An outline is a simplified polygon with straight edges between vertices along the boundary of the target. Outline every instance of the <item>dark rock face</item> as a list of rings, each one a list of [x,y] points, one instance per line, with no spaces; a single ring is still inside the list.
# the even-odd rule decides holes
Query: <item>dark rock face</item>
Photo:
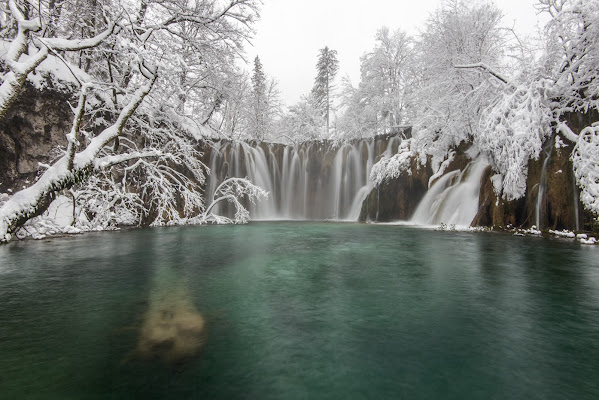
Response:
[[[481,188],[479,196],[479,210],[471,225],[474,226],[484,226],[498,228],[504,228],[509,225],[517,227],[524,226],[528,218],[526,203],[526,199],[524,198],[508,202],[502,199],[498,199],[496,194],[495,194],[491,178],[495,173],[489,165],[481,179]]]
[[[569,158],[570,153],[572,146],[566,148],[554,149],[551,155],[546,169],[545,178],[546,189],[545,194],[540,202],[539,215],[541,228],[577,230],[581,228],[581,224],[580,213],[576,211],[584,209],[579,199],[579,194],[576,186],[572,163]]]
[[[427,192],[429,179],[432,174],[431,166],[418,166],[416,160],[413,160],[411,168],[412,174],[404,173],[397,178],[389,180],[371,191],[363,203],[359,219],[361,221],[372,221],[385,222],[397,220],[408,220],[412,215],[416,209],[419,203]]]
[[[20,189],[28,180],[31,184],[35,179],[39,168],[38,163],[47,163],[53,159],[53,150],[59,145],[66,145],[65,133],[69,133],[73,116],[68,104],[71,95],[58,91],[48,90],[40,91],[27,84],[18,100],[12,106],[4,119],[0,121],[0,192],[5,192],[11,188]]]

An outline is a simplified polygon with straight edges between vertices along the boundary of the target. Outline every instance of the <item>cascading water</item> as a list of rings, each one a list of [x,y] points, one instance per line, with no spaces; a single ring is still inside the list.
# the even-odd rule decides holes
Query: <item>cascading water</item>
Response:
[[[250,204],[249,211],[254,220],[290,219],[295,220],[314,219],[357,220],[364,200],[372,188],[368,180],[372,166],[383,155],[390,155],[397,151],[401,137],[377,137],[335,147],[324,142],[310,142],[297,146],[263,143],[253,146],[246,143],[228,142],[215,143],[211,153],[209,165],[211,172],[207,185],[207,198],[211,199],[215,189],[224,179],[232,177],[246,177],[251,181],[269,192],[269,199],[255,204]],[[215,212],[223,212],[217,208]]]
[[[543,150],[545,157],[542,167],[540,181],[538,185],[536,204],[535,213],[535,224],[537,229],[541,229],[542,219],[545,216],[542,213],[546,207],[544,203],[545,199],[545,195],[547,184],[547,168],[549,164],[551,158],[553,147],[554,140],[549,140],[548,143]]]
[[[576,185],[573,185],[573,197],[575,224],[575,229],[576,231],[580,231],[580,223],[579,200],[580,196]]]
[[[489,164],[484,158],[479,158],[470,163],[463,171],[453,171],[444,175],[434,183],[420,203],[410,222],[417,224],[434,225],[444,224],[462,226],[470,226],[478,211],[479,202],[480,182],[485,170]]]

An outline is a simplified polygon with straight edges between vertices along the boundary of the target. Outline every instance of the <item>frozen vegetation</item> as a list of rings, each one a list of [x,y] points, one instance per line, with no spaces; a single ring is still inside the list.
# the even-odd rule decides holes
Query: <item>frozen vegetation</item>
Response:
[[[383,159],[373,170],[372,181],[376,184],[410,169],[412,165],[403,158],[412,152],[423,165],[430,159],[435,173],[441,173],[445,162],[452,158],[455,147],[465,141],[489,160],[495,172],[494,185],[497,194],[508,201],[521,198],[525,194],[529,160],[539,158],[544,143],[557,131],[555,148],[570,146],[572,161],[582,203],[595,214],[599,214],[599,129],[597,122],[573,129],[567,120],[576,113],[597,120],[599,113],[599,72],[596,67],[599,60],[599,3],[579,0],[560,1],[540,0],[536,4],[542,12],[548,13],[552,17],[544,29],[545,41],[519,42],[515,46],[505,44],[514,40],[513,33],[503,27],[498,9],[491,5],[468,5],[464,2],[455,2],[431,16],[422,37],[410,47],[415,58],[421,61],[419,73],[420,83],[411,89],[416,99],[410,120],[414,126],[414,138],[409,147],[390,159]]]
[[[501,10],[491,2],[450,1],[431,13],[417,38],[383,26],[375,35],[375,47],[361,58],[361,79],[356,86],[346,78],[335,84],[338,68],[337,51],[328,47],[320,48],[314,87],[301,101],[283,111],[275,79],[268,76],[258,56],[253,62],[251,75],[240,69],[238,60],[253,33],[253,24],[259,15],[259,0],[98,0],[93,2],[9,0],[1,5],[0,58],[0,119],[5,119],[27,84],[41,91],[57,90],[71,95],[71,128],[58,148],[58,156],[41,166],[36,180],[22,190],[2,195],[0,209],[0,242],[16,237],[112,228],[125,225],[208,223],[241,223],[249,221],[248,203],[264,198],[274,178],[259,185],[241,176],[225,175],[220,183],[212,180],[206,194],[207,174],[216,174],[204,162],[202,151],[214,140],[279,142],[294,146],[287,173],[290,179],[303,179],[306,192],[309,166],[298,163],[309,158],[300,150],[302,142],[327,140],[338,146],[340,157],[332,161],[341,168],[356,164],[341,158],[368,159],[366,168],[356,167],[356,176],[367,170],[371,181],[358,185],[360,202],[371,188],[430,164],[433,170],[427,187],[458,207],[449,211],[429,200],[442,220],[429,213],[420,223],[469,224],[458,200],[466,197],[474,204],[478,182],[489,164],[493,170],[492,183],[497,197],[508,202],[526,196],[529,160],[538,160],[547,143],[568,151],[583,206],[596,217],[599,213],[599,2],[579,0],[535,0],[539,10],[550,17],[541,37],[521,38],[503,22]],[[343,148],[350,141],[378,135],[396,135],[404,139],[394,152],[386,151],[374,166],[371,159]],[[459,149],[466,149],[474,162],[468,171],[445,173]],[[215,214],[222,202],[230,202],[235,212],[228,217]],[[349,173],[337,172],[339,184]],[[63,215],[50,224],[49,215]],[[360,204],[350,204],[353,216]],[[583,242],[593,242],[592,238],[578,237]],[[341,197],[340,189],[330,190]]]

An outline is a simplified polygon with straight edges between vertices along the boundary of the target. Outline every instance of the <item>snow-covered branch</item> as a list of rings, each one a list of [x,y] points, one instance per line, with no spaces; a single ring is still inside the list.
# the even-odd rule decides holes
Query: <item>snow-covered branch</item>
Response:
[[[482,69],[502,82],[507,85],[512,85],[509,80],[493,69],[485,63],[475,63],[473,64],[455,65],[454,68],[459,69]]]
[[[81,90],[77,106],[74,112],[75,115],[73,121],[71,130],[67,136],[67,142],[68,142],[66,154],[67,158],[67,168],[69,171],[73,169],[74,159],[75,154],[77,146],[79,146],[79,134],[82,120],[85,110],[87,100],[87,96],[88,86],[84,85]]]
[[[115,123],[101,132],[98,136],[94,137],[86,148],[75,156],[75,163],[78,168],[86,167],[93,161],[103,147],[115,139],[121,134],[126,123],[131,116],[135,111],[152,88],[158,76],[153,74],[152,78],[135,91],[130,101],[119,114]]]
[[[105,30],[99,34],[91,38],[83,39],[46,38],[36,38],[36,41],[38,41],[44,45],[56,51],[77,51],[97,47],[118,30],[119,25],[112,21]]]
[[[48,168],[33,185],[16,193],[0,209],[0,242],[8,241],[13,233],[28,220],[42,213],[61,190],[67,189],[84,180],[93,172],[94,162],[101,149],[121,134],[126,123],[149,92],[156,78],[155,75],[152,80],[148,81],[137,90],[129,102],[120,113],[115,123],[105,129],[97,136],[93,138],[85,149],[71,157],[69,153],[66,154]]]
[[[236,210],[234,220],[229,222],[238,223],[246,223],[249,219],[249,213],[245,207],[241,204],[240,199],[246,196],[250,202],[254,202],[268,197],[268,192],[250,182],[248,179],[238,178],[230,178],[223,181],[215,190],[212,202],[206,209],[201,218],[205,220],[209,220],[215,216],[210,212],[217,204],[223,201],[227,201],[233,204]]]
[[[565,138],[574,143],[578,143],[579,139],[579,135],[578,135],[572,131],[566,123],[562,121],[558,121],[557,125],[556,123],[556,128],[558,132],[562,134]]]
[[[149,151],[140,152],[138,151],[132,152],[115,155],[111,155],[98,158],[94,161],[94,169],[107,169],[113,166],[118,164],[122,164],[129,161],[142,159],[145,158],[150,158],[159,157],[164,154],[159,150],[151,150]]]
[[[549,106],[549,101],[546,97],[545,82],[541,79],[532,79],[528,82],[524,82],[515,89],[508,87],[483,111],[479,128],[479,132],[473,143],[488,157],[494,170],[503,176],[502,186],[497,194],[501,194],[508,200],[518,199],[525,195],[529,159],[538,159],[541,152],[543,144],[551,135],[550,123],[552,119],[552,111]]]
[[[17,32],[15,37],[10,43],[7,51],[3,58],[9,70],[2,77],[2,83],[0,86],[0,120],[4,117],[9,108],[15,101],[29,73],[33,71],[48,55],[48,51],[44,48],[40,49],[33,55],[24,61],[19,61],[22,55],[27,51],[29,35],[30,31],[38,31],[41,27],[39,18],[32,20],[27,20],[24,16],[14,0],[9,0],[9,8],[11,13],[17,24]]]
[[[586,208],[592,211],[595,215],[599,215],[599,122],[592,126],[587,127],[580,132],[579,139],[575,147],[571,157],[573,163],[574,171],[580,191],[580,199]]]

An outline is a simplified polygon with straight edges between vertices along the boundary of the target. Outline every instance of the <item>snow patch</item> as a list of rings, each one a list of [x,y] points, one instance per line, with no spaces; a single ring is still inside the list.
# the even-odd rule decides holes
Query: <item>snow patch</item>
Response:
[[[558,149],[568,147],[568,145],[564,143],[559,135],[556,135],[555,140],[555,148]]]
[[[555,230],[549,230],[549,233],[554,235],[557,236],[569,238],[576,238],[576,234],[574,232],[566,230],[559,231]]]
[[[414,155],[410,148],[411,146],[411,139],[409,139],[401,142],[398,149],[398,153],[390,157],[386,156],[382,157],[380,161],[373,165],[369,178],[372,185],[376,187],[387,180],[399,177],[404,171],[411,175],[410,164],[411,166],[411,159]]]

